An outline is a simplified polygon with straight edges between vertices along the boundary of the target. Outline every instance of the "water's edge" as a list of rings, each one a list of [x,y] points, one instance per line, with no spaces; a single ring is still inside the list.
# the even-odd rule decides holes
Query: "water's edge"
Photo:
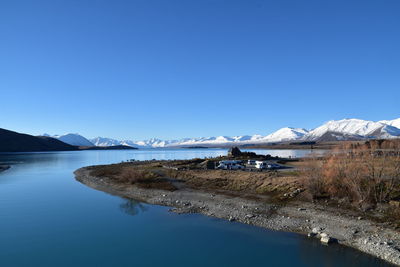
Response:
[[[94,189],[118,196],[137,200],[150,204],[174,207],[173,211],[179,213],[199,213],[209,216],[249,224],[268,229],[306,234],[314,228],[321,228],[323,232],[337,239],[341,245],[348,246],[386,261],[393,264],[400,265],[400,251],[394,244],[400,242],[400,234],[370,221],[362,220],[336,212],[329,211],[324,207],[309,203],[293,203],[282,207],[269,203],[267,199],[251,200],[237,196],[217,194],[190,190],[179,190],[172,192],[160,190],[152,190],[116,184],[106,178],[100,178],[89,175],[88,169],[84,167],[74,171],[76,180]]]

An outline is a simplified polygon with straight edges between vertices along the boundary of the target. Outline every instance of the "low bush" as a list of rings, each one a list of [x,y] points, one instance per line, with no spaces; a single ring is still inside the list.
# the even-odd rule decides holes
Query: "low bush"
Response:
[[[312,158],[307,160],[302,171],[303,174],[305,178],[304,181],[304,186],[308,189],[308,193],[311,195],[312,199],[315,199],[323,197],[326,193],[326,178],[325,180],[322,173],[324,162],[321,161],[315,158]]]
[[[336,150],[323,158],[315,158],[307,159],[303,170],[304,184],[312,198],[317,198],[323,196],[327,196],[333,198],[347,198],[353,204],[361,208],[381,203],[388,202],[393,196],[394,192],[399,191],[400,181],[400,147],[398,142],[386,143],[389,148],[382,148],[382,142],[379,147],[377,142],[369,142],[364,145],[350,145]]]

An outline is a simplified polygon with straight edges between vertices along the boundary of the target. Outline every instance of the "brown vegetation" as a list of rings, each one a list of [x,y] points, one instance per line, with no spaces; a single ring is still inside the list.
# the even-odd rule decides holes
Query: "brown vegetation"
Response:
[[[97,166],[91,167],[91,175],[98,177],[106,177],[122,184],[133,184],[141,187],[158,189],[175,190],[177,185],[188,187],[193,189],[239,192],[247,194],[267,194],[271,196],[281,197],[284,193],[291,192],[301,187],[298,177],[295,172],[286,173],[274,171],[255,172],[243,171],[213,170],[207,170],[204,163],[213,159],[195,159],[191,160],[157,161],[136,162]]]
[[[327,156],[323,158],[313,158],[306,160],[305,165],[303,169],[304,183],[309,193],[314,199],[324,197],[346,200],[350,203],[362,209],[375,206],[379,203],[386,203],[395,198],[399,198],[400,180],[400,140],[390,141],[378,141],[370,141],[363,144],[349,144],[335,150]]]
[[[176,190],[176,188],[171,181],[164,177],[155,169],[149,168],[151,167],[158,166],[158,164],[152,164],[144,168],[140,165],[133,163],[120,163],[122,164],[117,164],[96,166],[92,167],[91,175],[98,177],[106,177],[111,179],[119,183],[126,184],[134,184],[140,187],[144,188],[161,189],[171,191]]]
[[[250,172],[238,171],[216,170],[183,170],[179,171],[175,170],[167,170],[166,176],[184,181],[187,186],[197,189],[204,189],[233,191],[237,191],[249,193],[262,193],[268,191],[274,192],[275,191],[285,191],[281,188],[287,185],[282,183],[280,179],[277,179],[279,173],[275,172]]]
[[[134,184],[141,187],[148,188],[172,190],[183,187],[194,189],[242,193],[248,195],[266,194],[278,200],[301,199],[308,194],[314,200],[322,199],[326,200],[331,199],[330,203],[349,204],[362,210],[366,210],[391,201],[400,199],[400,140],[390,141],[373,140],[375,141],[347,143],[323,157],[314,157],[301,161],[283,161],[279,163],[296,168],[292,170],[263,172],[247,171],[207,170],[208,163],[217,162],[220,158],[162,161],[132,162],[92,167],[92,175],[100,177],[107,177],[124,184]],[[298,194],[305,188],[305,193]],[[400,209],[389,205],[394,210]]]

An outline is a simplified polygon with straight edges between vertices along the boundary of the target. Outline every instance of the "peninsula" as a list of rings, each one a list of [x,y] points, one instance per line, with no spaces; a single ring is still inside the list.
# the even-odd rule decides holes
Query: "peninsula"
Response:
[[[228,156],[215,158],[186,160],[142,161],[127,162],[116,164],[84,167],[75,171],[76,179],[87,186],[118,196],[134,199],[148,203],[173,207],[171,211],[179,213],[201,213],[206,215],[277,230],[306,234],[312,238],[318,238],[324,243],[338,243],[355,248],[385,260],[391,263],[400,265],[399,203],[397,199],[399,190],[398,178],[399,158],[398,141],[369,141],[362,144],[356,143],[332,154],[300,160],[272,157],[268,155],[258,155],[233,149]],[[386,177],[368,184],[368,197],[361,187],[351,184],[354,180],[351,171],[357,168],[362,171],[363,164],[372,162]],[[344,173],[341,192],[330,174],[334,172],[341,164],[349,165],[351,169],[341,168]],[[242,162],[243,168],[233,169],[218,169],[224,161]],[[251,166],[254,161],[264,161],[279,168],[259,169]],[[372,190],[379,190],[388,194],[379,199],[374,199]],[[349,159],[359,164],[347,164]],[[356,180],[365,187],[365,181]]]

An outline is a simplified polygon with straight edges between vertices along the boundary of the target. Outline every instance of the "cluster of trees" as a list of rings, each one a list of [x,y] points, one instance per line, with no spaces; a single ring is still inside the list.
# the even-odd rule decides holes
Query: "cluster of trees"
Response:
[[[372,141],[361,144],[351,144],[345,145],[333,151],[328,155],[322,158],[311,158],[307,160],[303,172],[306,187],[313,198],[328,197],[333,198],[346,199],[360,208],[364,208],[379,203],[387,202],[392,199],[400,196],[400,140],[392,141]]]

